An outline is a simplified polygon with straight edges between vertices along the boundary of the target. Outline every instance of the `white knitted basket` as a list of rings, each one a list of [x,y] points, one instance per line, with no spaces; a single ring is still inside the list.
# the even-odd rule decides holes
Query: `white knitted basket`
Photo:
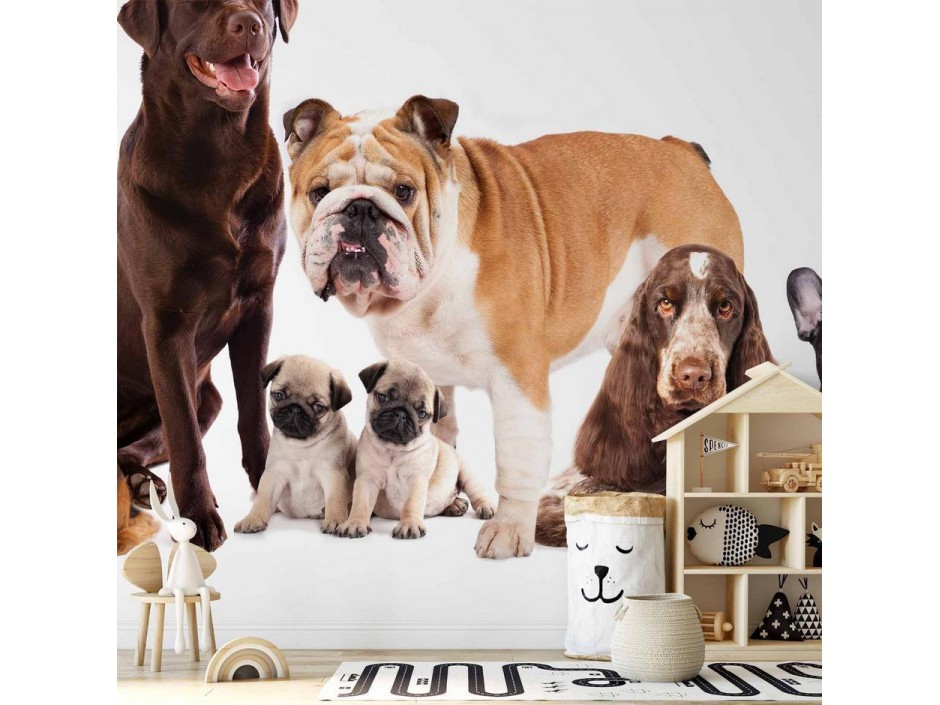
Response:
[[[622,676],[635,680],[653,682],[672,682],[689,680],[697,675],[703,667],[705,654],[705,640],[700,624],[701,614],[689,596],[679,593],[627,596],[621,604],[616,617],[611,649],[612,664]]]

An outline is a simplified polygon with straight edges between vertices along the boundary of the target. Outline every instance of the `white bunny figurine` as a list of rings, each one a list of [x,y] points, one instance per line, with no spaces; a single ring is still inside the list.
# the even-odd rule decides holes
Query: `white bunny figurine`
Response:
[[[150,497],[151,507],[166,523],[171,536],[178,544],[176,552],[159,595],[175,595],[177,631],[175,643],[175,653],[180,654],[185,653],[184,624],[185,597],[199,594],[201,598],[202,616],[202,639],[204,650],[208,648],[207,634],[210,615],[210,593],[214,589],[206,585],[203,574],[196,555],[189,540],[195,536],[197,530],[195,525],[191,520],[181,517],[173,492],[172,477],[167,484],[167,499],[172,513],[168,516],[162,507],[153,482],[150,483]]]

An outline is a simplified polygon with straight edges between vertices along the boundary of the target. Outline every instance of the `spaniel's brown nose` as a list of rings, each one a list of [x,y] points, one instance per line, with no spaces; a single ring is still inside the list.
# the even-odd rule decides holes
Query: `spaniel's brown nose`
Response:
[[[688,391],[697,391],[706,387],[709,383],[712,377],[711,368],[700,360],[693,358],[686,358],[676,368],[675,376],[677,384],[682,388]]]

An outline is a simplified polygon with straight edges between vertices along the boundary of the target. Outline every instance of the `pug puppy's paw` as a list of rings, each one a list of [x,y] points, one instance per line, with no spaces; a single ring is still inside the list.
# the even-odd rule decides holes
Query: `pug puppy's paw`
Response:
[[[346,538],[361,538],[371,533],[372,529],[367,523],[361,523],[351,520],[347,520],[338,526],[335,531],[334,535]]]
[[[325,520],[321,522],[320,527],[322,533],[332,535],[336,535],[340,527],[343,522],[334,520]]]
[[[476,516],[481,519],[486,520],[492,519],[495,516],[496,510],[490,503],[484,503],[476,507]]]
[[[462,516],[467,512],[469,505],[466,499],[462,497],[456,497],[452,503],[440,513],[443,516],[453,517]]]
[[[234,530],[237,533],[256,533],[266,530],[268,523],[259,517],[255,517],[250,514],[235,525]]]
[[[414,539],[426,536],[426,527],[422,521],[418,520],[402,520],[393,530],[392,534],[394,538],[401,539]]]

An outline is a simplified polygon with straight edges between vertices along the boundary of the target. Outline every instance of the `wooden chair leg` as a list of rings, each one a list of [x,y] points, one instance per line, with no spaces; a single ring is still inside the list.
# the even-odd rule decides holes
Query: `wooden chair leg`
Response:
[[[150,602],[142,602],[140,612],[137,643],[135,654],[135,666],[143,666],[146,648],[146,644],[151,606]]]
[[[162,668],[162,658],[164,631],[165,603],[157,603],[155,606],[156,611],[155,620],[155,627],[151,658],[151,672],[160,672]]]
[[[209,607],[207,618],[207,628],[208,634],[205,636],[208,640],[208,648],[210,656],[215,654],[217,649],[214,630],[214,625],[211,606]]]
[[[187,620],[189,624],[189,630],[191,646],[191,660],[198,663],[200,659],[199,651],[198,630],[198,626],[196,610],[196,603],[189,603],[186,605],[187,611]]]

